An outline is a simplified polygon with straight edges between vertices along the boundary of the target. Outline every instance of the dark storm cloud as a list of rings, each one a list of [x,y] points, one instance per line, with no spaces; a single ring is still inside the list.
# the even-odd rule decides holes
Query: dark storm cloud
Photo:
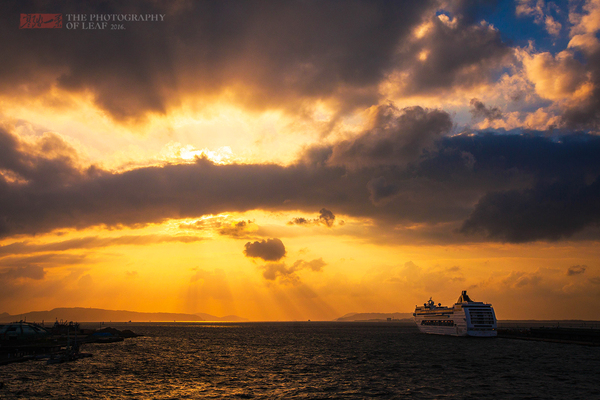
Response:
[[[600,222],[600,161],[597,156],[600,146],[600,138],[592,135],[574,135],[563,137],[555,141],[537,136],[499,137],[492,138],[493,142],[519,143],[526,147],[519,149],[514,148],[509,152],[501,148],[495,150],[496,155],[486,161],[493,164],[500,162],[506,172],[511,167],[532,174],[532,183],[524,187],[507,190],[490,190],[480,199],[472,213],[462,226],[461,231],[465,233],[485,233],[489,238],[512,242],[525,242],[537,240],[556,240],[569,237],[587,227],[597,227]]]
[[[486,232],[489,237],[516,243],[537,240],[556,240],[569,237],[587,226],[592,226],[600,224],[600,179],[596,179],[592,184],[588,185],[583,182],[572,182],[540,183],[529,189],[488,193],[479,201],[470,217],[466,220],[461,229],[463,233]]]
[[[298,162],[289,166],[240,164],[216,165],[205,159],[198,159],[192,164],[148,167],[117,173],[94,168],[80,169],[64,149],[61,156],[32,155],[24,150],[26,146],[10,133],[0,130],[0,140],[7,144],[1,148],[0,171],[0,235],[4,237],[48,232],[60,228],[84,228],[97,225],[110,227],[135,226],[181,218],[197,218],[204,215],[261,209],[275,211],[321,211],[322,222],[334,221],[328,211],[357,218],[370,218],[381,231],[394,236],[399,226],[420,224],[428,233],[424,239],[435,240],[443,231],[449,241],[486,240],[520,242],[568,238],[589,229],[597,229],[600,215],[600,136],[583,134],[549,138],[540,134],[471,134],[443,136],[450,124],[448,115],[437,110],[409,109],[399,112],[400,117],[379,119],[380,128],[374,126],[351,140],[314,150],[309,148]],[[259,253],[257,249],[269,246],[269,241],[249,243],[248,255],[280,259],[286,253],[283,244],[274,252]],[[394,150],[378,161],[373,150],[384,143]],[[248,227],[232,226],[222,234],[233,234]],[[66,247],[87,246],[83,239]],[[419,153],[413,156],[404,148],[412,148]],[[92,246],[100,245],[97,239],[89,240]],[[426,138],[416,138],[419,128]],[[462,226],[462,234],[451,232]],[[21,180],[15,180],[8,175],[19,175]]]
[[[586,66],[590,79],[594,86],[591,95],[586,99],[573,106],[569,107],[562,115],[563,122],[569,127],[579,129],[598,129],[600,126],[600,50],[598,50],[589,55]]]
[[[473,97],[470,102],[472,109],[469,111],[474,119],[481,118],[486,119],[490,121],[500,119],[502,118],[502,113],[499,108],[495,107],[487,108],[484,103]]]
[[[448,2],[447,7],[449,11],[457,15],[461,15],[465,22],[470,24],[479,22],[487,17],[487,15],[497,12],[499,0],[457,0]]]
[[[332,153],[327,162],[331,165],[342,165],[352,168],[386,165],[399,165],[406,164],[418,158],[423,150],[432,145],[436,139],[449,132],[452,127],[452,121],[450,115],[444,111],[424,109],[418,106],[400,110],[392,105],[379,106],[372,117],[372,127],[355,138],[338,143],[332,147]]]
[[[132,2],[124,3],[116,1],[82,2],[72,0],[54,4],[41,1],[23,2],[3,2],[0,9],[0,35],[3,39],[0,49],[0,91],[38,96],[56,86],[70,91],[91,93],[97,105],[119,120],[135,119],[147,112],[164,113],[169,107],[178,105],[182,95],[194,93],[208,96],[221,94],[225,89],[240,89],[241,96],[235,99],[249,107],[280,107],[287,103],[299,104],[306,99],[334,98],[345,106],[377,104],[377,86],[384,76],[395,67],[396,48],[412,31],[426,10],[433,12],[434,1],[404,2],[374,1],[226,1]],[[20,13],[41,13],[86,14],[166,14],[163,22],[131,22],[121,31],[102,31],[55,29],[17,29]]]
[[[335,221],[335,216],[332,211],[325,208],[322,208],[319,212],[319,216],[313,219],[309,219],[301,217],[297,217],[288,222],[288,225],[298,225],[302,226],[319,225],[324,225],[330,228],[334,225]]]
[[[222,226],[218,233],[221,235],[228,236],[236,238],[245,238],[249,236],[248,229],[253,222],[251,221],[240,221],[233,224],[227,225]]]
[[[293,218],[290,222],[289,220],[288,225],[307,225],[311,224],[311,220],[301,217],[295,217],[297,218]]]
[[[400,192],[400,187],[393,183],[389,184],[384,176],[379,177],[375,178],[368,182],[367,187],[369,191],[371,200],[373,204],[380,205],[387,201],[394,196]]]
[[[202,231],[209,231],[213,230],[224,236],[228,236],[242,239],[251,237],[251,227],[255,225],[253,221],[229,221],[216,218],[211,218],[191,222],[193,223],[183,223],[179,225],[179,229],[190,229]]]
[[[93,167],[79,170],[71,158],[49,159],[43,154],[32,155],[22,150],[23,144],[12,134],[0,129],[0,140],[10,144],[1,147],[4,154],[0,161],[0,235],[4,236],[22,233],[33,234],[63,227],[81,228],[97,224],[115,227],[121,225],[133,226],[153,222],[161,222],[168,218],[196,217],[209,214],[219,214],[218,210],[243,211],[259,208],[270,209],[285,207],[316,208],[339,190],[324,195],[318,187],[320,183],[336,186],[344,186],[343,182],[334,183],[345,172],[341,169],[324,169],[317,171],[303,165],[285,168],[277,165],[230,165],[221,167],[199,158],[195,164],[145,168],[119,173],[111,173]],[[18,175],[22,180],[16,182],[9,175]]]
[[[585,273],[587,266],[585,265],[576,265],[568,268],[567,273],[568,277],[569,276],[577,275]]]
[[[256,258],[260,258],[266,261],[277,261],[286,256],[285,246],[281,240],[277,238],[271,238],[273,239],[260,240],[262,241],[249,242],[245,244],[244,255],[247,257]]]
[[[335,219],[335,215],[329,210],[328,210],[324,208],[320,210],[319,220],[320,222],[328,227],[332,227],[334,223]]]
[[[495,73],[511,60],[512,50],[502,42],[500,32],[489,25],[481,22],[485,17],[473,22],[470,12],[477,4],[465,4],[455,8],[455,12],[450,15],[442,14],[438,16],[432,15],[429,21],[432,28],[421,38],[413,40],[404,46],[398,61],[398,70],[408,75],[401,90],[401,94],[412,95],[434,93],[453,88],[468,88],[492,80]]]
[[[0,127],[0,171],[10,171],[11,177],[19,180],[34,181],[39,186],[51,186],[55,180],[65,184],[72,182],[85,173],[94,174],[94,169],[92,168],[85,172],[80,171],[75,167],[78,162],[75,150],[70,145],[57,135],[50,133],[45,133],[34,146],[24,142]]]

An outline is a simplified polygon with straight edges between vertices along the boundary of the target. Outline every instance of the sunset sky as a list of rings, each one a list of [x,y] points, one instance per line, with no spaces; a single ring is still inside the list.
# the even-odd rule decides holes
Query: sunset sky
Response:
[[[463,289],[475,300],[492,303],[499,319],[600,319],[600,0],[432,1],[74,1],[60,2],[12,1],[0,3],[0,309],[12,314],[63,307],[92,307],[135,311],[234,314],[254,320],[330,320],[351,312],[409,312],[430,298],[445,305],[455,302]],[[164,15],[164,21],[110,21],[105,29],[67,28],[67,15]],[[19,29],[20,13],[62,13],[63,28]]]

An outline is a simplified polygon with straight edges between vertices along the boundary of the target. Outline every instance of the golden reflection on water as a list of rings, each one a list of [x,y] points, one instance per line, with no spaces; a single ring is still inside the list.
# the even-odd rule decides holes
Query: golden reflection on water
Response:
[[[162,399],[185,398],[361,398],[434,398],[442,396],[449,399],[478,398],[538,397],[550,392],[557,398],[590,398],[598,395],[596,362],[599,354],[596,348],[503,339],[477,340],[420,334],[413,324],[389,323],[183,323],[125,324],[130,329],[145,336],[116,343],[85,345],[84,351],[94,353],[92,358],[48,366],[36,361],[0,366],[0,372],[5,385],[0,394],[10,399],[33,398],[63,399],[68,398],[153,398]]]

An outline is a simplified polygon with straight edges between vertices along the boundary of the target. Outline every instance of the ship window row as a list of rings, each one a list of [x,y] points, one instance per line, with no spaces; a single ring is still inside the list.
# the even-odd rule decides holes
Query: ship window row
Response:
[[[454,326],[454,321],[452,320],[422,320],[420,325],[440,326]]]
[[[426,313],[414,313],[418,316],[433,317],[446,317],[452,314],[453,313],[442,313],[428,312]]]

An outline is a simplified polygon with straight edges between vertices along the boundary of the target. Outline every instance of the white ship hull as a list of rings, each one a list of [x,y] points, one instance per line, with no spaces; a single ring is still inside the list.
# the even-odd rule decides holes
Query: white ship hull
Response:
[[[493,337],[497,336],[497,322],[493,308],[490,304],[479,302],[474,302],[470,300],[464,291],[459,300],[453,307],[442,307],[441,304],[436,306],[431,300],[423,306],[417,306],[414,315],[416,324],[421,333],[455,336]]]

